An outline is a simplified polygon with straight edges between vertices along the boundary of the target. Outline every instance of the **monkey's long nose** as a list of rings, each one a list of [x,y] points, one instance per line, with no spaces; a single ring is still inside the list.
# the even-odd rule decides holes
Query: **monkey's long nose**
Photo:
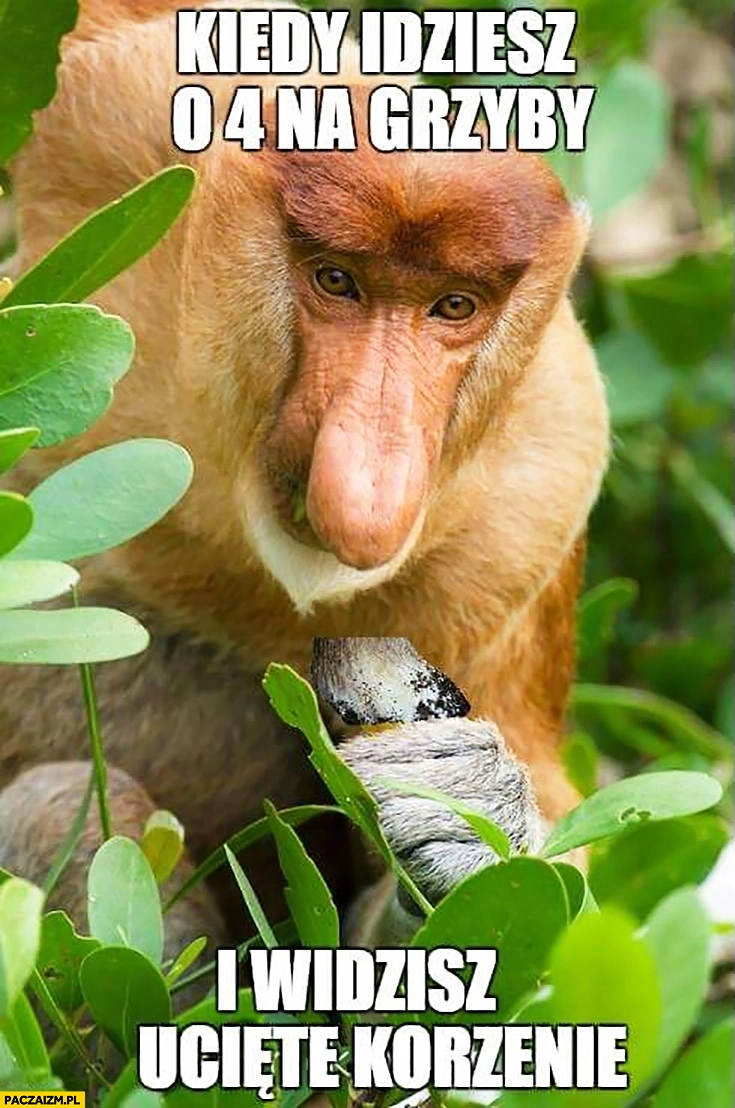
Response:
[[[314,445],[307,491],[306,510],[311,526],[322,542],[343,564],[362,569],[376,568],[390,561],[404,547],[420,514],[428,488],[429,466],[422,431],[411,411],[411,405],[402,409],[394,403],[389,411],[376,396],[369,406],[355,402],[355,396],[345,396],[330,407],[323,417]]]

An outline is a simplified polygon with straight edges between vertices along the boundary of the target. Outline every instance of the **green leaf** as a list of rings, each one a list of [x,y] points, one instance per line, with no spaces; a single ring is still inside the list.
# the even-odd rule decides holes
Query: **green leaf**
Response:
[[[101,946],[98,940],[81,936],[76,932],[68,916],[62,911],[52,911],[43,917],[37,968],[58,1008],[67,1013],[73,1012],[82,1005],[83,999],[79,979],[79,970],[84,959]]]
[[[311,746],[310,761],[345,814],[366,836],[380,856],[425,913],[431,911],[431,906],[396,860],[379,824],[377,804],[350,768],[341,759],[320,716],[316,697],[309,684],[289,666],[270,664],[262,684],[274,709],[283,722],[300,730]]]
[[[267,817],[262,817],[235,834],[222,846],[211,853],[181,885],[166,903],[165,911],[169,910],[178,900],[227,862],[224,845],[227,845],[233,854],[237,854],[269,835],[271,830]],[[328,805],[302,805],[279,811],[279,817],[290,826],[297,827],[308,820],[325,813],[335,813],[339,811],[336,807]]]
[[[32,113],[46,106],[53,97],[56,87],[55,71],[59,61],[59,39],[74,26],[77,14],[77,0],[44,0],[43,4],[28,4],[26,0],[5,0],[0,7],[0,165],[6,163],[32,133]]]
[[[112,609],[92,608],[70,608],[60,610],[40,611],[28,610],[0,612],[0,662],[16,664],[71,664],[112,660],[140,653],[148,644],[149,638],[144,628],[132,617]]]
[[[272,804],[266,800],[265,810],[276,843],[281,869],[286,879],[285,898],[302,944],[307,947],[325,947],[336,948],[339,944],[339,918],[330,891],[319,870],[307,853],[296,832],[280,817]]]
[[[567,923],[567,899],[562,881],[554,867],[538,859],[517,857],[510,861],[487,867],[473,874],[455,887],[436,907],[429,918],[412,938],[411,947],[426,949],[447,946],[462,949],[488,947],[498,949],[498,964],[491,988],[492,995],[497,997],[498,1007],[495,1013],[482,1013],[485,1022],[507,1022],[514,1014],[525,996],[538,986],[553,945]],[[452,1022],[471,1023],[477,1022],[477,1014],[463,1009],[454,1016],[428,1011],[419,1018],[425,1024]],[[409,1021],[412,1014],[401,1014],[401,1022]]]
[[[706,998],[710,973],[711,924],[695,890],[682,888],[661,902],[647,920],[643,935],[655,957],[662,1000],[661,1021],[654,1069],[659,1072],[668,1064],[689,1033]]]
[[[575,919],[585,907],[589,897],[589,890],[584,875],[573,865],[563,862],[557,862],[552,864],[564,885],[567,897],[569,920]]]
[[[735,676],[730,676],[719,691],[717,702],[717,724],[723,734],[735,740]]]
[[[507,861],[511,857],[512,849],[508,836],[498,824],[470,806],[436,789],[417,786],[411,784],[384,779],[379,782],[383,787],[405,795],[414,796],[430,800],[442,805],[465,821],[475,832],[483,843],[489,847],[500,858]]]
[[[12,877],[0,886],[0,1019],[9,1015],[33,970],[40,943],[41,915],[44,896],[39,888],[20,878]]]
[[[656,422],[663,419],[673,394],[676,383],[674,374],[644,337],[637,332],[616,330],[603,337],[595,348],[606,387],[611,420],[615,428],[622,428],[637,424]]]
[[[655,693],[641,689],[578,682],[572,689],[571,706],[574,711],[584,710],[625,712],[630,714],[632,726],[638,718],[652,721],[658,729],[663,730],[677,746],[700,753],[711,759],[731,757],[731,744],[727,738],[705,723],[686,707]]]
[[[690,454],[680,450],[674,453],[670,461],[670,469],[677,483],[700,509],[705,517],[717,531],[726,547],[731,553],[735,553],[735,518],[731,504],[724,495],[699,472],[695,461]]]
[[[130,266],[153,247],[169,229],[189,200],[196,180],[195,172],[187,166],[174,166],[165,169],[103,208],[95,212],[66,236],[39,262],[19,279],[5,299],[3,306],[44,303],[75,303],[85,299]]]
[[[2,1069],[2,1063],[12,1061],[16,1072],[3,1074],[3,1085],[7,1088],[21,1088],[8,1082],[8,1077],[12,1076],[15,1081],[18,1069],[27,1074],[47,1075],[50,1069],[49,1059],[42,1033],[32,1007],[25,994],[21,992],[10,1010],[2,1021],[2,1036],[10,1056],[0,1049],[0,1073]],[[48,1084],[48,1088],[54,1088],[53,1084]]]
[[[8,471],[26,452],[38,439],[40,432],[37,427],[23,427],[0,431],[0,474]]]
[[[234,876],[246,907],[265,946],[272,949],[278,946],[278,942],[268,921],[253,887],[236,858],[226,844],[224,850],[226,858]]]
[[[733,1058],[733,1033],[735,1029],[733,1019],[728,1019],[718,1024],[686,1051],[667,1075],[656,1094],[655,1108],[712,1108],[731,1108],[732,1102]]]
[[[30,559],[47,558],[72,561],[118,546],[158,522],[182,497],[190,484],[192,473],[191,459],[183,448],[165,440],[136,439],[109,446],[86,455],[61,468],[33,491],[29,498],[35,513],[35,523],[32,533],[13,556]]]
[[[577,634],[579,653],[579,665],[583,667],[601,663],[604,659],[610,642],[613,638],[620,612],[631,606],[638,596],[638,587],[635,581],[627,578],[612,578],[587,591],[580,599],[577,609]]]
[[[122,1108],[163,1108],[165,1101],[161,1094],[149,1089],[140,1088],[136,1088],[127,1095],[122,1102]]]
[[[136,950],[121,946],[107,946],[88,955],[81,966],[80,981],[84,999],[94,1019],[118,1048],[128,1057],[134,1056],[137,1048],[137,1026],[142,1023],[168,1023],[171,1019],[171,1005],[165,982],[160,972],[145,955]]]
[[[115,836],[102,845],[94,856],[88,875],[88,915],[91,935],[106,945],[124,945],[145,954],[153,963],[160,964],[163,950],[163,923],[158,889],[150,865],[137,843],[121,836]]]
[[[0,1082],[0,1088],[15,1091],[44,1092],[64,1089],[64,1085],[61,1079],[52,1074],[48,1070],[32,1069],[14,1069],[6,1073]]]
[[[605,74],[599,84],[582,163],[583,190],[595,219],[601,218],[630,196],[649,184],[663,164],[668,151],[671,110],[667,92],[653,69],[638,62],[625,59]]]
[[[93,305],[16,307],[0,311],[0,429],[33,423],[41,428],[38,446],[49,446],[82,433],[104,413],[111,402],[114,383],[124,374],[132,360],[134,345],[132,330],[118,317],[106,315]]]
[[[616,281],[624,295],[626,307],[634,324],[640,327],[668,365],[698,367],[709,357],[721,357],[723,349],[729,351],[731,346],[732,306],[732,249],[682,256],[671,266],[659,273]],[[722,403],[729,405],[729,400],[723,398]]]
[[[568,780],[582,796],[589,796],[595,791],[598,785],[597,777],[599,757],[597,749],[594,742],[590,736],[583,732],[575,731],[564,738],[561,748],[560,757]]]
[[[208,940],[206,936],[200,936],[189,943],[178,955],[166,975],[166,982],[168,987],[174,984],[183,974],[199,957],[205,948]]]
[[[627,1059],[622,1069],[631,1076],[630,1089],[618,1091],[559,1090],[504,1094],[501,1102],[504,1108],[597,1108],[602,1104],[609,1108],[633,1103],[632,1091],[640,1087],[653,1070],[661,1017],[661,1001],[656,964],[652,953],[645,941],[635,933],[634,923],[615,910],[608,909],[601,912],[580,915],[560,938],[550,959],[550,995],[523,1010],[522,1022],[535,1024],[612,1025],[628,1026]]]
[[[589,882],[596,898],[602,904],[613,903],[640,919],[645,918],[657,903],[680,886],[701,883],[713,867],[729,836],[724,820],[709,814],[660,823],[641,824],[616,837],[591,856],[589,874]]]
[[[585,800],[560,820],[553,829],[541,851],[541,857],[554,857],[575,848],[621,832],[637,822],[662,820],[692,814],[711,807],[721,799],[722,789],[718,782],[704,774],[679,771],[669,771],[642,775],[622,780],[600,790]]]
[[[7,554],[21,543],[32,527],[34,515],[32,506],[24,497],[17,493],[0,489],[0,556]]]
[[[72,589],[79,579],[79,573],[73,568],[63,563],[46,561],[24,562],[0,561],[0,609],[20,607],[55,598]]]
[[[157,881],[160,885],[171,875],[182,855],[184,846],[184,828],[178,819],[168,810],[157,810],[152,813],[146,823],[141,841],[141,846]]]

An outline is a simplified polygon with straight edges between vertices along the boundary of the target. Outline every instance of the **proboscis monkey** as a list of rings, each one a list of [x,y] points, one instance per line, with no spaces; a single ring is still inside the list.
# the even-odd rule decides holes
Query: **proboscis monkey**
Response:
[[[475,716],[496,721],[515,756],[528,765],[543,814],[556,818],[575,800],[556,758],[574,655],[574,615],[588,514],[596,497],[608,452],[607,408],[592,352],[568,300],[569,285],[586,239],[586,222],[543,161],[523,153],[376,153],[365,137],[365,100],[369,87],[348,47],[338,82],[351,85],[360,147],[354,152],[284,153],[269,143],[255,154],[217,138],[206,152],[189,158],[200,177],[190,208],[156,249],[93,298],[131,322],[137,337],[137,358],[106,417],[80,439],[34,456],[22,475],[29,485],[70,457],[130,436],[166,436],[186,446],[195,461],[195,482],[180,506],[152,531],[85,566],[83,596],[137,613],[153,633],[152,647],[136,659],[97,667],[97,677],[117,828],[134,832],[153,805],[174,809],[185,825],[191,852],[198,858],[261,813],[264,796],[283,807],[321,797],[298,736],[279,727],[258,684],[267,662],[279,659],[307,673],[313,636],[404,636],[466,692]],[[57,97],[36,121],[35,135],[12,167],[20,225],[19,273],[82,219],[163,166],[184,160],[170,140],[171,94],[184,79],[175,74],[175,0],[88,0],[76,33],[65,42]],[[87,780],[86,737],[75,671],[2,667],[0,687],[0,862],[39,878],[67,828]],[[488,799],[517,762],[495,757],[463,727],[449,727],[430,745],[409,731],[371,746],[373,763],[383,750],[415,767],[416,779]],[[439,893],[472,864],[472,845],[423,808],[419,828],[408,806],[395,834],[421,838],[424,859],[438,858]],[[221,114],[240,78],[205,78]],[[275,867],[250,859],[255,882],[264,893]],[[331,835],[319,858],[334,863],[342,834]],[[59,897],[76,896],[73,871]],[[91,822],[84,850],[91,851],[97,831]],[[267,102],[280,78],[265,78]],[[302,84],[324,83],[310,72]]]

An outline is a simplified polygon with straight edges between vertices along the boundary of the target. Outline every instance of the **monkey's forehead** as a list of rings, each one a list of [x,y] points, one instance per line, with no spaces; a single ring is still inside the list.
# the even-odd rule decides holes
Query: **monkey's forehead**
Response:
[[[522,270],[538,257],[552,229],[573,214],[571,206],[558,179],[540,157],[515,151],[464,153],[379,152],[369,144],[363,113],[356,111],[357,149],[353,151],[306,152],[265,149],[259,156],[273,175],[290,228],[295,235],[341,252],[396,259],[427,268],[462,273],[480,280],[511,270]]]

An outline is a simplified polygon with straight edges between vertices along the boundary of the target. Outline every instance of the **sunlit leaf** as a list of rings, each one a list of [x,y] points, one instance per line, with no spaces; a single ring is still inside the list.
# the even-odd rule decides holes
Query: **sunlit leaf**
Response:
[[[149,637],[145,629],[132,617],[112,609],[92,608],[70,608],[58,610],[19,610],[0,612],[0,662],[16,664],[68,664],[114,660],[139,653],[148,646]]]
[[[621,832],[636,823],[668,819],[691,814],[712,807],[721,799],[722,788],[715,779],[704,774],[675,771],[651,773],[619,781],[594,793],[560,820],[554,827],[541,851],[542,856],[552,858],[575,848]]]
[[[158,810],[152,813],[146,823],[141,841],[143,851],[159,884],[163,883],[172,873],[181,857],[184,847],[184,829],[181,823],[170,811]]]
[[[79,581],[79,574],[74,568],[60,562],[41,561],[15,562],[6,560],[0,562],[0,609],[20,607],[55,598],[69,591]]]
[[[47,558],[71,561],[117,546],[150,527],[165,515],[180,499],[188,488],[192,475],[192,460],[183,448],[166,440],[135,439],[113,445],[83,456],[58,470],[31,493],[29,499],[35,513],[35,524],[33,530],[21,547],[13,552],[13,558]]]
[[[43,899],[42,891],[27,881],[17,877],[12,877],[0,886],[0,1020],[8,1016],[16,1003],[33,969],[39,948]]]
[[[134,344],[130,327],[117,317],[106,315],[91,305],[58,305],[9,308],[0,312],[0,429],[32,424],[41,428],[38,446],[49,446],[81,433],[103,414],[111,402],[113,386],[130,365]]]
[[[53,247],[50,253],[19,279],[4,301],[3,306],[44,303],[74,303],[85,299],[150,250],[166,232],[189,200],[195,183],[195,172],[187,166],[174,166],[165,169],[110,204],[94,213]]]
[[[0,474],[4,473],[14,465],[38,439],[40,432],[37,427],[24,427],[0,431]]]
[[[159,893],[150,865],[137,843],[121,836],[115,836],[103,844],[96,853],[88,873],[88,915],[91,935],[105,945],[116,946],[121,945],[139,951],[156,964],[160,964],[163,950],[163,924]]]
[[[594,218],[600,218],[650,182],[663,164],[668,150],[670,123],[670,101],[662,82],[653,69],[639,62],[626,59],[607,72],[600,82],[587,136],[586,148],[582,164],[583,188]]]
[[[28,500],[19,494],[8,490],[0,490],[0,556],[7,554],[18,546],[28,534],[32,526],[34,517],[33,509]]]

